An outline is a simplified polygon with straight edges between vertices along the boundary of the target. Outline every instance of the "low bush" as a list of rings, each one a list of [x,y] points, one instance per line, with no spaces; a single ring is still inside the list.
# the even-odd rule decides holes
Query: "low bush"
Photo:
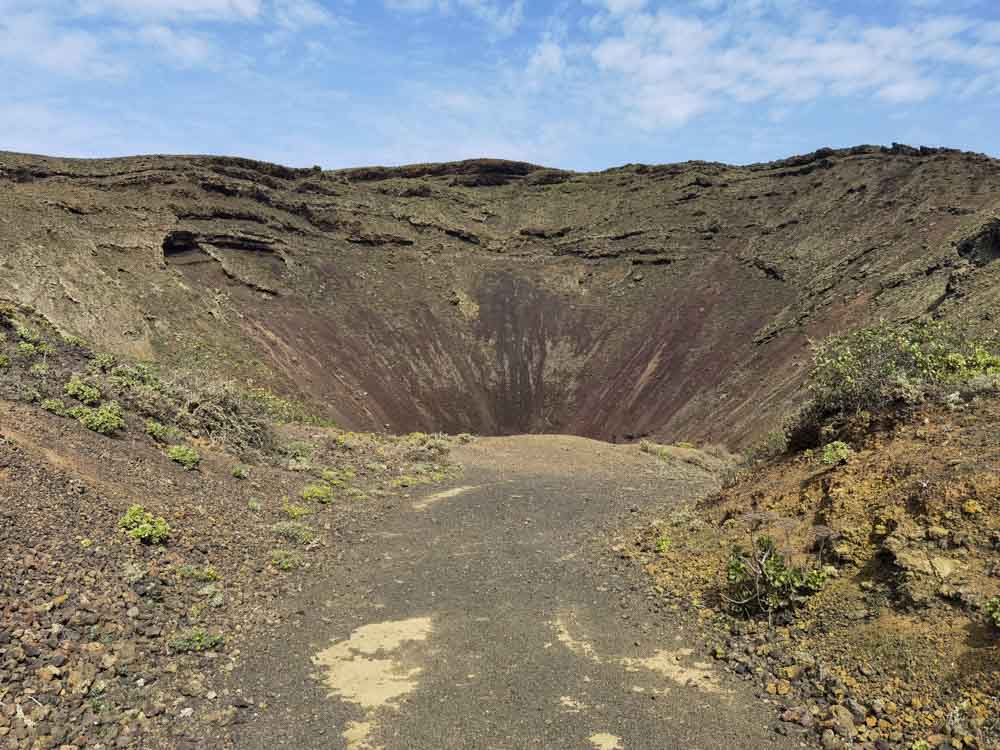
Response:
[[[78,376],[74,375],[66,385],[64,389],[66,395],[77,400],[86,405],[91,406],[98,404],[102,398],[102,394],[99,388],[83,381]]]
[[[334,498],[334,492],[332,487],[327,484],[315,483],[307,486],[302,490],[301,495],[304,500],[311,501],[315,501],[324,504],[330,503]]]
[[[163,517],[155,517],[139,504],[135,504],[129,508],[119,521],[118,526],[131,538],[145,544],[163,544],[170,538],[171,528]]]
[[[183,419],[178,424],[220,441],[238,450],[271,450],[274,440],[270,419],[244,394],[228,383],[192,383],[188,390],[180,390],[187,395],[177,413]],[[182,382],[169,385],[172,392],[186,388]]]
[[[21,358],[30,359],[40,353],[39,349],[35,344],[24,341],[20,341],[17,346],[17,353]]]
[[[22,324],[15,324],[15,332],[18,338],[22,341],[34,344],[40,343],[41,337],[39,333],[33,329]]]
[[[321,473],[322,479],[327,482],[336,486],[342,485],[346,482],[355,479],[357,475],[354,469],[350,467],[345,467],[336,469],[324,469]]]
[[[727,568],[728,592],[722,596],[735,612],[748,617],[765,613],[770,620],[775,613],[797,607],[813,594],[820,590],[826,581],[826,574],[821,570],[790,566],[771,538],[761,537],[752,541],[750,551],[737,546],[732,551]]]
[[[179,439],[181,435],[179,431],[172,427],[165,425],[158,421],[153,419],[147,419],[144,426],[145,432],[155,441],[159,443],[167,443],[171,441]]]
[[[149,365],[139,363],[135,364],[121,363],[110,367],[108,380],[114,387],[125,390],[146,387],[158,390],[163,386],[160,379]]]
[[[9,368],[11,363],[9,357],[5,355],[0,355],[0,369],[5,369]]]
[[[62,342],[68,347],[80,349],[86,349],[87,345],[85,340],[73,334],[63,333],[60,337]]]
[[[91,368],[97,371],[106,373],[111,371],[117,361],[113,355],[106,353],[95,354],[91,362]]]
[[[192,565],[182,565],[177,570],[178,575],[182,578],[189,579],[205,583],[215,582],[221,580],[221,575],[213,568],[209,566],[205,567],[199,567]]]
[[[115,402],[106,402],[96,409],[85,406],[79,406],[70,410],[68,414],[76,419],[87,428],[102,435],[110,435],[125,428],[124,414],[120,406]]]
[[[1000,628],[1000,596],[994,596],[985,604],[985,611],[989,619],[996,628]]]
[[[56,399],[43,399],[41,402],[41,408],[54,414],[61,416],[65,415],[66,411],[63,401]]]
[[[669,458],[670,452],[667,446],[660,445],[648,440],[644,439],[639,441],[639,450],[644,453],[663,459]]]
[[[181,465],[187,470],[193,470],[197,468],[200,463],[201,458],[199,453],[194,449],[185,445],[174,445],[167,448],[167,456],[173,461]]]
[[[842,441],[834,441],[824,446],[821,453],[821,462],[825,465],[831,466],[843,464],[846,464],[854,452],[850,446]]]
[[[239,464],[232,469],[232,476],[237,479],[247,479],[249,476],[249,468],[243,465]]]
[[[279,570],[286,571],[294,570],[302,566],[302,558],[300,554],[285,550],[274,550],[271,555],[271,564]]]
[[[303,523],[295,521],[288,521],[274,524],[272,528],[273,532],[278,536],[287,541],[305,545],[310,543],[315,540],[316,536],[315,531],[310,527]]]
[[[811,399],[789,430],[790,446],[796,449],[818,446],[822,440],[825,428],[868,412],[881,412],[891,405],[916,403],[946,387],[954,387],[1000,376],[1000,341],[977,338],[967,330],[957,325],[935,321],[901,324],[884,322],[843,335],[832,336],[813,347],[813,364],[807,383]]]
[[[286,502],[283,506],[283,511],[292,519],[298,519],[312,514],[314,512],[309,508],[302,505]]]
[[[225,641],[224,636],[208,633],[201,629],[194,629],[183,632],[169,641],[168,645],[171,651],[178,653],[193,653],[208,651],[217,649],[224,645]]]
[[[448,454],[450,450],[450,442],[440,435],[430,435],[420,432],[416,432],[408,435],[405,439],[406,448],[404,456],[409,460],[418,461],[433,461],[438,460]]]

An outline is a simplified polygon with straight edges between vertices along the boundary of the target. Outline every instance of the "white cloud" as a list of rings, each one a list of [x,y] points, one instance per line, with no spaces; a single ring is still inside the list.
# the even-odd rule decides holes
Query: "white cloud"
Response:
[[[893,103],[905,103],[922,101],[928,98],[938,90],[938,84],[932,81],[916,79],[898,81],[887,85],[878,90],[877,94],[880,98]]]
[[[609,12],[616,14],[638,11],[646,6],[646,0],[604,0],[603,3]]]
[[[521,26],[524,18],[524,0],[512,0],[505,2],[498,0],[383,0],[384,5],[391,10],[407,12],[422,12],[435,11],[445,14],[449,14],[459,10],[467,12],[477,18],[487,26],[491,32],[503,37],[510,36]]]
[[[276,0],[274,7],[274,12],[277,22],[283,29],[296,30],[311,26],[320,26],[334,23],[334,16],[325,8],[314,0]]]
[[[261,12],[261,0],[79,0],[78,7],[80,12],[86,14],[118,13],[133,17],[156,19],[196,18],[203,19],[240,19],[247,20],[256,18]]]
[[[561,45],[549,38],[545,38],[540,42],[531,58],[528,68],[529,74],[533,76],[557,75],[564,69],[564,55]]]
[[[195,34],[181,33],[162,25],[152,25],[141,28],[136,35],[136,39],[140,42],[158,49],[160,53],[173,63],[181,67],[188,67],[207,62],[216,54],[213,44],[203,37]]]
[[[447,9],[447,2],[443,3],[438,0],[384,0],[384,4],[389,8],[393,10],[417,12],[415,11],[426,11],[436,7]]]
[[[524,0],[515,0],[509,3],[499,3],[488,0],[457,0],[458,4],[471,12],[489,25],[493,31],[503,36],[508,36],[516,31],[523,21],[524,15]]]
[[[15,14],[0,16],[0,58],[16,64],[38,67],[57,73],[77,77],[112,77],[123,74],[125,66],[113,59],[100,38],[92,32],[76,29],[65,29],[58,26],[44,13]]]
[[[890,104],[925,101],[943,89],[958,67],[965,78],[971,78],[969,68],[976,68],[992,79],[1000,68],[1000,47],[987,42],[991,33],[968,18],[949,15],[925,16],[917,22],[870,26],[848,16],[836,19],[801,0],[691,0],[696,12],[646,9],[646,4],[635,0],[588,0],[601,8],[582,28],[591,33],[586,48],[594,82],[619,102],[628,118],[646,129],[677,127],[710,110],[768,99],[778,108],[825,97],[868,97]]]

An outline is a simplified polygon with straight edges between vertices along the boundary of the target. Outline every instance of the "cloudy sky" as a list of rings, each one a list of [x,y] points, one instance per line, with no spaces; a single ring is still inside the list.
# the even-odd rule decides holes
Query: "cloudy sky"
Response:
[[[573,169],[598,169],[630,162],[662,163],[696,158],[746,164],[829,146],[896,142],[951,146],[1000,155],[1000,1],[987,0],[0,0],[0,149],[83,157],[146,153],[226,153],[297,165],[343,166],[449,160],[481,156],[521,159]]]

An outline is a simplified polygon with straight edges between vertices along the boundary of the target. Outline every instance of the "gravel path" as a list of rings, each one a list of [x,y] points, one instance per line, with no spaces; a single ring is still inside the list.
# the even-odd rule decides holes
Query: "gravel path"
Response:
[[[372,527],[379,529],[346,550],[339,568],[323,574],[303,596],[297,618],[289,622],[284,639],[267,641],[248,651],[232,682],[252,701],[268,705],[203,746],[327,748],[406,750],[453,748],[595,748],[599,750],[654,748],[759,748],[799,746],[768,729],[768,714],[741,683],[735,682],[693,652],[683,625],[651,612],[642,580],[606,552],[609,527],[633,523],[653,505],[708,489],[711,478],[693,466],[667,471],[635,450],[575,438],[525,437],[481,440],[458,451],[466,474],[452,485],[412,496]]]

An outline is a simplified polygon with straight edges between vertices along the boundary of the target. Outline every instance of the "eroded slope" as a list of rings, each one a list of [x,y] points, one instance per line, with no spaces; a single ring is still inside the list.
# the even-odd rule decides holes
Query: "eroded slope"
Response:
[[[629,166],[596,174],[576,174],[495,160],[321,173],[222,157],[145,157],[100,161],[73,161],[0,154],[0,294],[34,305],[56,324],[110,350],[238,377],[309,398],[346,427],[488,433],[567,432],[606,438],[651,434],[667,439],[715,439],[741,446],[768,429],[796,401],[807,339],[882,317],[966,316],[987,327],[1000,296],[997,221],[1000,204],[1000,164],[983,156],[925,149],[860,147],[742,168],[698,162],[657,167]]]

